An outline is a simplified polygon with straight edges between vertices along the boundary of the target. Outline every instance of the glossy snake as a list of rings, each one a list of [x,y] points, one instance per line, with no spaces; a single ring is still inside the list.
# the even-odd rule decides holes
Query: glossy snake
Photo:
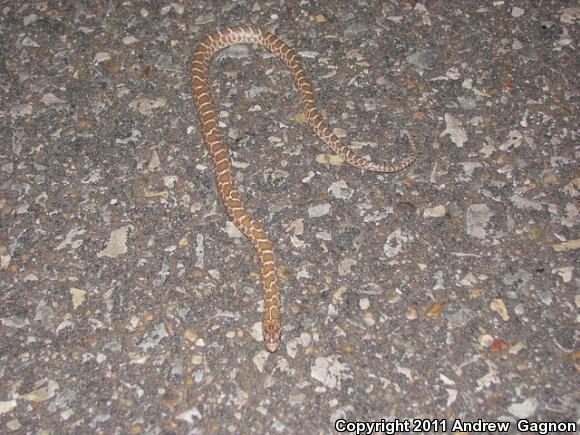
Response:
[[[348,163],[364,170],[380,172],[394,172],[402,170],[411,165],[416,159],[416,148],[409,137],[413,155],[399,164],[381,164],[372,162],[355,154],[342,144],[336,135],[324,125],[316,104],[312,87],[306,76],[304,68],[295,51],[271,33],[249,26],[222,29],[210,34],[201,40],[194,53],[191,72],[193,100],[201,123],[203,136],[212,158],[218,188],[227,213],[234,224],[251,242],[258,254],[261,264],[261,277],[264,294],[264,306],[262,324],[265,346],[268,351],[275,352],[279,347],[281,331],[281,301],[276,272],[276,260],[272,245],[262,225],[254,219],[244,206],[236,186],[228,149],[218,128],[218,119],[211,93],[209,73],[210,61],[216,52],[230,45],[246,43],[257,43],[278,56],[286,65],[292,74],[302,101],[309,124],[317,135],[336,153]]]

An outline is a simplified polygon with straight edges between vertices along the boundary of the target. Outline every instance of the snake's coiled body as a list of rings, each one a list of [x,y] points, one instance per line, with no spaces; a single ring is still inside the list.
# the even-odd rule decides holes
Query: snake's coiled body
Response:
[[[297,54],[287,45],[271,33],[249,26],[221,29],[203,38],[194,51],[191,74],[193,99],[202,127],[202,133],[211,155],[220,195],[229,216],[233,223],[250,241],[258,254],[261,264],[261,277],[264,294],[264,308],[262,322],[264,340],[267,351],[274,352],[279,348],[281,329],[280,295],[276,273],[276,260],[272,245],[261,224],[254,219],[244,206],[236,186],[229,153],[218,127],[218,119],[212,97],[209,76],[209,65],[214,54],[221,49],[231,45],[243,43],[257,43],[278,56],[290,70],[296,83],[309,123],[317,135],[334,151],[348,163],[365,170],[380,172],[394,172],[402,170],[411,165],[416,159],[416,149],[411,141],[413,155],[399,164],[380,164],[369,161],[355,154],[342,144],[336,135],[324,125],[317,108],[312,87],[306,76],[304,68]]]

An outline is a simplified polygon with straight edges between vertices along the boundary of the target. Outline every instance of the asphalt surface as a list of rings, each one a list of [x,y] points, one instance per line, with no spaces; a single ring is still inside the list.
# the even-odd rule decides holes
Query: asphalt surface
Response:
[[[570,1],[399,1],[269,2],[233,1],[215,2],[2,2],[0,13],[0,433],[70,433],[242,433],[325,434],[344,429],[384,433],[493,431],[500,422],[506,432],[563,433],[580,423],[579,250],[578,46],[580,7]],[[276,355],[265,352],[260,331],[261,291],[256,253],[226,218],[190,95],[189,62],[197,41],[217,27],[250,23],[274,32],[300,53],[327,123],[354,151],[378,161],[397,162],[409,155],[408,133],[417,141],[420,157],[410,169],[394,174],[367,173],[339,162],[309,128],[290,75],[281,62],[260,47],[234,46],[217,55],[211,69],[214,95],[245,203],[268,230],[279,258],[283,300],[283,343]]]

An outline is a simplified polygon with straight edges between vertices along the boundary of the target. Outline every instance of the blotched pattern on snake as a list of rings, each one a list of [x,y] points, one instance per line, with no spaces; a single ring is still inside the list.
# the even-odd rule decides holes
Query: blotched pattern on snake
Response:
[[[416,148],[411,139],[412,156],[398,164],[382,164],[369,161],[355,154],[341,143],[337,136],[324,124],[317,108],[312,87],[306,76],[304,68],[295,51],[271,33],[251,26],[220,29],[202,39],[194,53],[191,72],[193,100],[202,126],[202,133],[212,159],[218,188],[227,213],[234,224],[250,241],[258,254],[261,264],[261,278],[264,294],[264,306],[262,324],[265,346],[268,351],[275,352],[279,347],[281,331],[281,299],[277,279],[276,260],[272,245],[262,225],[254,219],[244,206],[236,186],[228,149],[218,128],[218,118],[211,93],[209,73],[210,61],[216,52],[230,45],[246,43],[257,43],[278,56],[291,71],[301,98],[308,121],[316,134],[336,153],[348,163],[364,170],[380,172],[394,172],[402,170],[411,165],[416,159]]]

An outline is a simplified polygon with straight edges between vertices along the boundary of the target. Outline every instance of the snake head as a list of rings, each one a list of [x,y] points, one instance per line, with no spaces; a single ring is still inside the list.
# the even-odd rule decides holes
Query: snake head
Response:
[[[263,320],[263,334],[265,346],[268,352],[274,353],[279,349],[281,330],[279,320],[278,322],[270,320]]]

